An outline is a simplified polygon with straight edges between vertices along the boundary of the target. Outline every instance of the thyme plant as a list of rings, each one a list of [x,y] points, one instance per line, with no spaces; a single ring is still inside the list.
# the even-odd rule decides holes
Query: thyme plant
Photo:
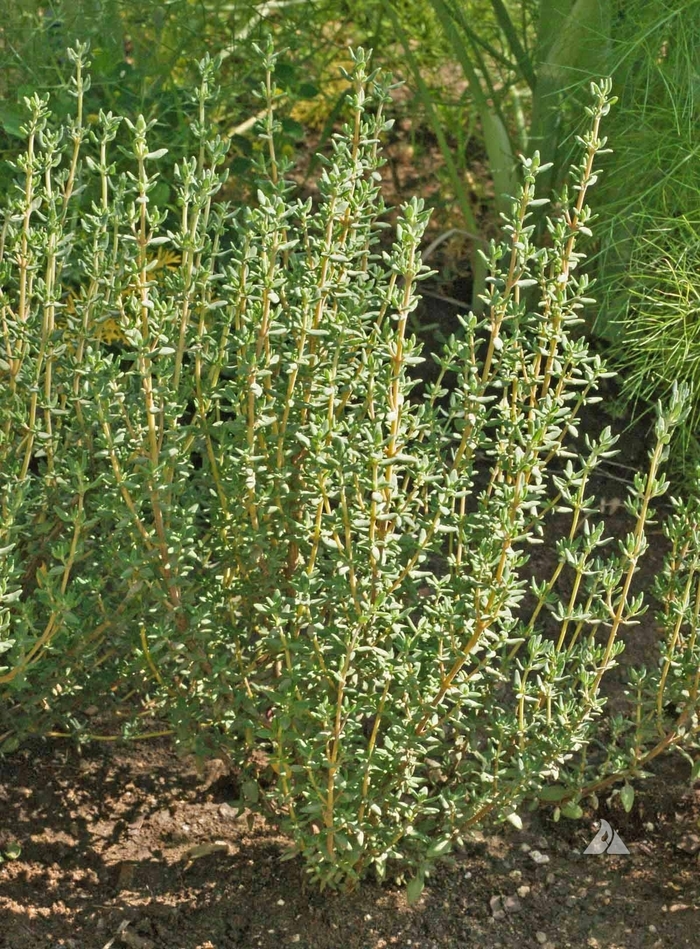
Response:
[[[561,812],[572,817],[582,816],[580,801],[585,798],[597,809],[600,794],[612,788],[612,796],[618,795],[625,810],[630,811],[635,801],[635,780],[649,776],[648,766],[660,755],[668,751],[677,751],[690,763],[690,783],[700,775],[700,758],[690,755],[699,748],[698,694],[700,689],[700,647],[697,636],[700,625],[700,560],[698,556],[700,536],[700,472],[696,472],[696,490],[686,499],[670,498],[672,512],[661,528],[667,548],[662,569],[654,582],[652,591],[656,604],[656,662],[644,662],[628,669],[626,678],[624,710],[608,715],[590,742],[572,762],[561,770],[558,783],[543,790],[542,796],[555,804],[555,820]],[[683,424],[690,409],[687,389],[674,394],[676,424]],[[667,449],[672,433],[661,420],[657,424],[657,434]]]
[[[183,745],[226,752],[241,774],[242,799],[275,816],[321,886],[353,885],[367,872],[409,878],[409,896],[418,897],[430,865],[487,816],[518,822],[517,808],[588,742],[604,703],[598,688],[622,649],[621,632],[644,608],[630,593],[653,501],[665,488],[660,472],[669,432],[682,411],[682,392],[661,415],[648,473],[637,478],[629,503],[636,527],[613,553],[596,517],[590,477],[616,441],[609,430],[577,450],[577,425],[606,369],[575,330],[589,290],[578,241],[591,233],[587,191],[595,182],[594,160],[606,144],[598,129],[611,104],[609,83],[594,84],[581,153],[540,248],[532,243],[537,177],[546,169],[537,156],[523,161],[523,181],[505,218],[503,243],[491,245],[484,319],[469,315],[441,354],[439,379],[418,399],[420,347],[407,328],[426,269],[418,252],[428,215],[417,198],[402,207],[391,243],[384,240],[380,142],[390,86],[355,52],[349,119],[325,162],[317,202],[296,198],[277,150],[275,53],[263,51],[260,183],[255,206],[236,209],[214,200],[225,179],[226,144],[209,127],[207,109],[216,92],[216,61],[203,59],[192,127],[197,154],[165,172],[165,149],[151,147],[152,122],[131,121],[132,172],[116,175],[109,151],[120,120],[103,112],[93,126],[84,123],[86,47],[74,49],[76,116],[63,130],[52,127],[46,97],[28,99],[27,152],[16,164],[17,185],[6,206],[0,262],[2,358],[0,470],[2,571],[1,718],[6,751],[31,731],[104,738],[89,723],[108,702],[123,716],[137,694],[145,707],[123,727],[126,738],[150,734],[141,717],[160,717]],[[550,574],[525,579],[532,544],[541,543],[550,516],[565,511],[571,519]],[[179,198],[170,213],[149,203],[149,193],[167,173]],[[567,572],[570,596],[557,582]]]

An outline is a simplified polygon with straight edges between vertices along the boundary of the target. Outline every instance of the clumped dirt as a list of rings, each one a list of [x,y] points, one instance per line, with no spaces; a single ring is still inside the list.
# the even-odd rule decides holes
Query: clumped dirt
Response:
[[[200,772],[191,759],[180,759],[166,743],[83,748],[41,741],[0,762],[0,851],[17,855],[0,865],[0,948],[5,949],[233,949],[237,947],[268,949],[384,949],[393,945],[413,949],[543,947],[547,949],[648,949],[659,947],[697,947],[700,903],[698,872],[700,790],[688,786],[688,765],[677,756],[656,763],[656,775],[639,787],[632,813],[602,808],[599,814],[612,824],[630,851],[630,855],[584,855],[597,827],[593,816],[553,824],[549,810],[528,815],[522,832],[511,827],[485,828],[430,878],[419,902],[410,908],[401,889],[367,883],[351,894],[320,893],[306,883],[300,859],[280,863],[287,841],[259,818],[230,805],[238,790],[220,762],[211,762]]]

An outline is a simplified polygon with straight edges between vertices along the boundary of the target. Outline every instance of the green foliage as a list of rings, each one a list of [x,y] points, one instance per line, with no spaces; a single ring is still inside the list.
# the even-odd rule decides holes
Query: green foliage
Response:
[[[5,850],[0,851],[0,865],[7,860],[11,862],[20,858],[22,849],[20,844],[16,842],[7,843]]]
[[[630,812],[634,801],[634,788],[628,781],[647,776],[646,766],[661,754],[671,749],[677,750],[690,761],[694,775],[698,771],[688,750],[698,745],[698,702],[700,686],[700,647],[697,636],[700,625],[700,504],[700,470],[696,470],[696,490],[685,500],[670,498],[673,512],[662,527],[669,548],[652,591],[659,608],[656,615],[658,634],[658,660],[651,668],[642,664],[628,670],[626,693],[628,713],[609,716],[604,727],[578,758],[575,766],[562,769],[561,776],[567,783],[558,788],[558,799],[587,796],[597,805],[597,794],[625,779],[624,786],[612,792],[619,795],[624,809]],[[687,406],[676,405],[677,421],[682,422]],[[662,435],[668,444],[670,431]]]
[[[552,159],[541,183],[545,190],[562,183],[572,153],[560,147],[570,137],[573,123],[584,107],[571,93],[587,89],[590,80],[608,69],[607,54],[610,16],[608,4],[598,0],[547,0],[510,2],[496,1],[464,4],[451,0],[430,0],[428,5],[443,34],[443,47],[461,70],[468,89],[458,103],[463,111],[465,96],[473,117],[478,118],[488,171],[494,187],[493,208],[498,215],[507,208],[518,178],[516,155],[546,148]],[[415,50],[415,38],[403,25],[402,6],[390,0],[382,0],[382,5],[403,48],[410,73],[437,139],[464,222],[473,236],[479,233],[470,192],[458,171],[458,162],[446,132],[454,120],[440,122],[435,105],[441,93],[424,80],[420,53]],[[479,311],[485,275],[479,261],[478,239],[473,248],[474,287],[472,305]]]
[[[493,0],[485,4],[430,0],[429,7],[443,34],[442,47],[460,69],[469,87],[446,117],[436,108],[444,93],[427,75],[414,29],[404,19],[403,4],[382,0],[429,124],[434,129],[465,226],[477,239],[481,229],[473,206],[476,196],[458,162],[463,144],[448,133],[458,123],[468,124],[464,100],[478,119],[489,174],[494,184],[493,210],[499,214],[513,189],[517,153],[546,148],[554,164],[541,186],[559,185],[574,151],[581,104],[591,78],[608,73],[623,100],[608,129],[616,144],[616,154],[606,161],[606,173],[598,204],[603,222],[597,232],[595,265],[601,303],[595,315],[595,331],[615,344],[614,360],[621,373],[624,397],[652,403],[658,395],[666,396],[672,379],[688,381],[693,411],[680,428],[672,467],[691,476],[698,458],[695,321],[687,295],[687,230],[698,226],[693,216],[700,190],[696,143],[700,6],[699,0],[611,3],[600,0]],[[485,275],[478,261],[478,238],[473,244],[474,304],[476,310]],[[683,258],[682,274],[667,262]],[[658,278],[665,289],[657,301]]]
[[[690,413],[678,430],[671,458],[671,474],[687,479],[687,488],[693,491],[695,469],[700,457],[700,444],[697,437],[700,400],[697,367],[698,358],[696,289],[698,268],[698,201],[700,194],[697,131],[699,101],[697,50],[700,43],[700,4],[695,0],[679,3],[629,3],[615,36],[614,55],[619,62],[613,76],[622,100],[610,128],[617,147],[602,187],[603,220],[599,229],[600,249],[596,266],[600,275],[601,306],[594,329],[612,343],[612,358],[620,373],[623,397],[642,411],[659,396],[666,398],[675,379],[689,384]]]
[[[666,397],[676,383],[682,380],[688,387],[689,413],[677,432],[671,459],[671,472],[685,478],[691,487],[694,482],[694,473],[700,458],[700,444],[697,435],[700,418],[700,320],[698,316],[698,275],[700,271],[700,222],[684,214],[666,221],[657,218],[639,233],[627,249],[629,256],[624,275],[618,274],[609,288],[611,305],[618,309],[617,320],[608,328],[617,335],[612,348],[612,357],[620,367],[623,396],[642,409],[656,393]]]
[[[65,51],[77,35],[90,42],[93,51],[91,72],[92,92],[86,99],[86,114],[96,117],[100,108],[120,114],[133,114],[143,111],[148,119],[157,117],[174,150],[183,143],[186,135],[183,86],[189,78],[189,61],[184,66],[191,49],[205,41],[204,29],[192,30],[200,14],[190,2],[179,0],[174,4],[126,4],[109,0],[105,2],[61,0],[48,6],[31,0],[19,0],[17,4],[7,5],[1,22],[3,42],[0,46],[3,102],[0,108],[0,125],[4,132],[3,149],[11,158],[22,139],[19,129],[23,112],[23,98],[38,89],[52,91],[52,113],[59,119],[69,118],[75,108],[68,81],[73,69]],[[196,49],[198,57],[205,51]]]
[[[49,5],[36,0],[17,0],[0,10],[0,158],[14,159],[22,144],[23,98],[38,89],[52,91],[52,112],[57,119],[67,119],[73,114],[74,100],[69,90],[72,66],[65,52],[77,36],[91,44],[91,89],[85,99],[86,124],[96,124],[100,109],[120,115],[143,114],[147,121],[157,121],[158,135],[167,141],[172,161],[187,156],[190,140],[189,90],[198,82],[192,65],[210,50],[222,50],[218,79],[221,94],[209,117],[221,133],[231,138],[229,154],[232,176],[227,184],[235,200],[247,200],[254,152],[260,143],[250,136],[257,83],[254,57],[250,57],[250,41],[260,40],[264,29],[275,32],[279,46],[289,50],[279,64],[277,80],[289,97],[288,112],[327,98],[323,78],[330,70],[335,78],[338,68],[328,62],[339,58],[338,40],[324,28],[339,3],[334,0],[280,0],[260,5],[248,0],[168,0],[57,0]],[[292,154],[296,149],[302,128],[286,114],[279,147]],[[164,181],[151,196],[151,201],[165,207],[172,196]],[[0,189],[5,190],[12,181],[5,161],[0,161]],[[117,145],[129,147],[123,125],[117,136]],[[121,152],[115,149],[112,157],[121,171],[123,159]],[[334,105],[317,106],[329,115]]]
[[[16,184],[5,209],[0,269],[2,336],[0,407],[1,715],[5,751],[31,732],[53,731],[87,737],[88,706],[114,707],[135,693],[191,749],[224,751],[240,771],[244,801],[275,816],[321,886],[353,886],[368,870],[409,880],[409,896],[417,899],[431,865],[488,815],[518,823],[517,808],[587,743],[604,703],[598,687],[622,648],[619,634],[644,608],[630,593],[654,499],[666,489],[660,474],[672,428],[682,416],[682,391],[661,414],[647,474],[637,476],[628,504],[636,526],[611,553],[590,490],[591,475],[615,445],[609,429],[578,454],[574,446],[579,416],[606,370],[575,331],[589,291],[578,241],[591,233],[586,191],[595,181],[594,160],[605,144],[598,129],[610,106],[610,84],[595,85],[581,151],[540,247],[533,243],[539,156],[523,160],[523,181],[509,207],[503,241],[490,247],[484,319],[469,315],[439,356],[440,374],[421,399],[413,393],[422,356],[407,328],[426,269],[418,252],[428,215],[417,198],[402,208],[392,245],[382,244],[381,141],[390,86],[355,52],[347,122],[323,168],[317,204],[294,197],[279,143],[274,53],[265,47],[257,202],[239,210],[218,202],[227,147],[206,118],[216,96],[216,61],[204,58],[192,129],[196,154],[167,168],[166,149],[151,145],[152,122],[123,119],[131,139],[129,173],[117,173],[111,156],[121,120],[103,112],[92,129],[82,123],[87,49],[72,50],[77,115],[64,128],[53,128],[45,97],[28,99],[27,150],[15,163]],[[526,579],[530,555],[554,514],[571,517],[551,574]],[[149,198],[163,177],[172,184],[178,213],[161,208]],[[124,737],[143,736],[133,716]]]
[[[544,192],[560,184],[572,155],[589,79],[608,73],[623,101],[608,125],[617,153],[608,160],[597,204],[603,215],[593,253],[601,306],[595,311],[595,330],[614,345],[625,398],[644,408],[668,392],[669,378],[689,382],[693,407],[698,405],[692,304],[683,303],[692,255],[684,253],[687,240],[692,246],[699,181],[696,143],[699,0],[613,3],[588,0],[429,0],[345,2],[341,0],[281,0],[258,6],[247,0],[174,0],[170,3],[59,0],[48,7],[37,0],[18,0],[0,13],[0,157],[14,158],[21,144],[22,98],[37,88],[52,90],[52,111],[57,118],[68,119],[74,108],[67,81],[72,67],[63,50],[76,34],[92,39],[92,88],[86,99],[86,125],[95,124],[100,109],[157,120],[158,135],[167,140],[171,160],[187,155],[190,117],[186,101],[192,81],[191,64],[209,49],[226,49],[218,79],[223,91],[210,118],[221,134],[232,134],[226,197],[244,203],[250,196],[260,142],[249,136],[254,78],[247,43],[269,27],[288,51],[278,65],[277,82],[290,97],[277,150],[291,156],[298,147],[303,125],[317,124],[324,147],[342,108],[347,87],[329,78],[346,59],[347,36],[361,37],[380,49],[383,62],[410,75],[425,116],[423,124],[433,132],[444,159],[446,180],[436,201],[450,222],[469,232],[474,282],[473,309],[480,311],[486,273],[479,251],[499,214],[506,210],[517,179],[517,154],[546,148],[554,165],[539,182]],[[694,410],[680,429],[670,468],[691,478],[699,456]],[[152,203],[168,208],[175,196],[164,179],[150,195]],[[660,278],[665,287],[663,306],[650,303]],[[10,186],[9,164],[0,161],[0,188]],[[683,257],[685,273],[669,273],[666,262]],[[120,171],[129,163],[117,150],[111,156]],[[120,126],[116,144],[127,146],[126,126]],[[679,342],[678,326],[688,328]]]

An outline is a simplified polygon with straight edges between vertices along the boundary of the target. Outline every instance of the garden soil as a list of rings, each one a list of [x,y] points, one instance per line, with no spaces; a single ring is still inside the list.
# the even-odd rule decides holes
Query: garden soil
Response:
[[[266,949],[360,949],[464,947],[487,949],[642,949],[700,947],[699,831],[700,793],[688,785],[689,766],[678,756],[655,762],[655,776],[639,785],[632,813],[602,805],[598,815],[608,820],[628,849],[629,855],[586,855],[584,851],[596,833],[595,815],[554,824],[548,810],[526,815],[522,832],[507,825],[483,829],[429,878],[419,902],[409,908],[402,889],[366,883],[352,894],[320,893],[307,883],[300,859],[279,862],[288,842],[260,818],[238,810],[229,803],[239,795],[233,778],[217,760],[199,771],[192,760],[178,758],[167,744],[154,743],[107,749],[93,745],[80,752],[64,744],[38,743],[0,762],[0,849],[20,854],[0,865],[0,948],[5,949]]]

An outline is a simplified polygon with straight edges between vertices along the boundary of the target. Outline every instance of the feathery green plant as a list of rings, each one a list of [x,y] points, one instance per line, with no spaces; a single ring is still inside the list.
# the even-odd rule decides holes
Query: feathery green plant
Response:
[[[688,383],[690,411],[676,433],[669,474],[686,480],[686,489],[692,492],[700,449],[697,434],[699,405],[696,285],[698,268],[698,219],[696,209],[700,192],[700,169],[697,140],[698,98],[698,45],[700,41],[700,2],[693,0],[680,3],[647,4],[636,2],[627,6],[617,45],[626,55],[613,77],[621,95],[621,105],[611,125],[611,134],[619,145],[601,193],[603,215],[598,234],[601,247],[594,265],[601,276],[599,298],[601,303],[593,329],[612,343],[611,362],[619,372],[622,396],[638,416],[659,397],[665,398],[675,380]]]
[[[665,221],[657,218],[654,224],[636,237],[624,273],[615,281],[617,292],[624,302],[624,309],[613,297],[611,304],[617,306],[617,318],[609,329],[617,335],[612,347],[612,357],[620,369],[623,396],[639,409],[649,403],[656,393],[666,397],[675,383],[682,381],[688,385],[689,412],[677,432],[671,459],[673,473],[689,479],[687,484],[692,486],[700,454],[700,444],[697,435],[700,418],[700,332],[698,278],[700,271],[700,234],[697,221],[688,214]]]

